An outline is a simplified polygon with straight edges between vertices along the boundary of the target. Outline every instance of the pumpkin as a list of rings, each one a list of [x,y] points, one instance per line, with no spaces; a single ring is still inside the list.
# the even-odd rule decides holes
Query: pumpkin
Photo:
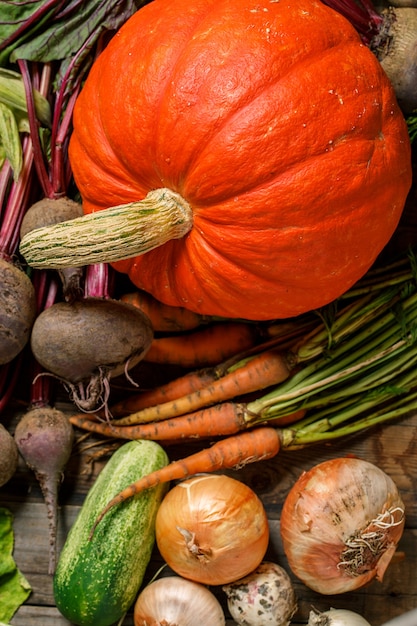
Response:
[[[411,156],[407,128],[390,83],[377,60],[347,20],[317,0],[155,0],[135,13],[121,28],[93,66],[76,104],[70,154],[75,180],[82,197],[84,213],[89,214],[144,199],[148,222],[145,231],[152,236],[134,249],[127,246],[126,234],[134,227],[129,219],[117,254],[103,256],[141,288],[168,305],[185,307],[197,313],[258,320],[294,317],[335,300],[365,274],[396,230],[411,183]],[[179,230],[169,231],[169,212],[180,208],[175,220]],[[158,215],[166,199],[168,203],[160,224]],[[91,235],[79,236],[86,243]],[[99,221],[91,231],[101,229]]]

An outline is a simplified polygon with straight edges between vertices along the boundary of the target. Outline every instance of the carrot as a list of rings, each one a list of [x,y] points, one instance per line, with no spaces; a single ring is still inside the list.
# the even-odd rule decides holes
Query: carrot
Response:
[[[123,417],[149,407],[179,399],[200,390],[229,373],[233,368],[238,369],[240,362],[265,350],[276,348],[277,344],[281,352],[289,355],[288,359],[292,367],[296,360],[287,348],[294,342],[292,328],[287,331],[285,327],[280,335],[272,328],[271,338],[264,342],[232,356],[216,366],[206,367],[189,372],[157,387],[133,394],[121,400],[110,407],[110,412],[113,417]],[[288,341],[293,340],[289,344],[284,340],[288,335]],[[241,385],[240,393],[246,393]]]
[[[259,339],[259,331],[255,324],[240,322],[224,322],[215,324],[184,334],[155,338],[145,356],[144,360],[151,363],[180,365],[185,368],[212,366],[226,359],[255,345]]]
[[[101,421],[94,421],[83,414],[74,415],[69,418],[71,423],[75,426],[110,438],[133,439],[143,439],[159,441],[170,440],[177,440],[189,438],[212,437],[234,434],[245,428],[244,405],[227,402],[203,410],[166,420],[132,426],[121,426]]]
[[[198,439],[231,435],[250,428],[257,417],[247,411],[247,405],[243,403],[225,402],[202,410],[161,421],[131,426],[120,426],[101,421],[95,421],[84,414],[73,415],[69,419],[73,426],[110,438],[134,440],[141,439],[168,442],[172,443],[192,439]],[[303,418],[306,412],[303,408],[292,414],[273,420],[274,424],[280,426],[293,423]]]
[[[110,414],[116,417],[128,415],[148,407],[175,400],[181,397],[195,392],[209,384],[218,378],[222,374],[219,367],[212,367],[210,368],[205,368],[190,372],[173,380],[142,392],[136,393],[121,400],[110,407]]]
[[[182,415],[201,408],[238,397],[245,394],[254,392],[282,382],[289,377],[291,370],[287,360],[280,351],[270,350],[241,361],[224,376],[201,388],[177,399],[148,407],[121,419],[115,420],[116,424],[120,426],[158,421]]]
[[[141,290],[138,290],[133,292],[124,294],[120,297],[121,301],[128,303],[142,310],[149,318],[152,324],[154,331],[161,332],[175,332],[192,330],[203,324],[210,322],[213,318],[195,313],[185,308],[172,306],[162,303],[149,294]]]
[[[110,509],[143,491],[154,487],[159,484],[189,477],[198,473],[204,473],[227,469],[239,469],[249,463],[257,462],[271,458],[277,455],[281,446],[279,431],[273,428],[262,426],[216,442],[210,447],[197,452],[181,460],[177,460],[129,485],[109,501],[97,518],[90,532],[91,539],[97,526]]]

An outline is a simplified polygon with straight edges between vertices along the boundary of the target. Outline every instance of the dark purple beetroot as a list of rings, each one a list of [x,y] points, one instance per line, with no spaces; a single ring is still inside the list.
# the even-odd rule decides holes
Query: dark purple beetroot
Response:
[[[18,464],[18,449],[14,439],[2,424],[0,424],[0,487],[7,483],[12,477],[16,471]]]
[[[137,308],[116,300],[96,298],[86,298],[72,303],[59,302],[46,309],[36,318],[31,335],[31,346],[34,356],[43,368],[58,378],[69,388],[73,400],[81,410],[94,410],[107,403],[110,378],[125,373],[143,359],[153,340],[153,331],[149,319]]]
[[[30,279],[22,270],[4,258],[0,258],[0,365],[11,362],[22,350],[28,342],[36,314],[36,300],[34,288]]]

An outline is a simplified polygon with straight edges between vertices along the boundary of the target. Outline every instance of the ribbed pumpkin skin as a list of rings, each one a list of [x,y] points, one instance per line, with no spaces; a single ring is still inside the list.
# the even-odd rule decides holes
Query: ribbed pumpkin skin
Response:
[[[194,224],[190,234],[134,259],[114,263],[117,269],[128,274],[133,282],[167,304],[184,306],[199,313],[261,320],[294,316],[328,303],[352,286],[369,268],[396,228],[411,184],[411,159],[407,130],[392,89],[376,58],[360,41],[356,32],[344,18],[319,2],[308,0],[156,0],[141,9],[123,26],[93,67],[76,105],[70,155],[76,181],[82,195],[85,213],[143,198],[150,189],[167,187],[181,194],[193,208]]]

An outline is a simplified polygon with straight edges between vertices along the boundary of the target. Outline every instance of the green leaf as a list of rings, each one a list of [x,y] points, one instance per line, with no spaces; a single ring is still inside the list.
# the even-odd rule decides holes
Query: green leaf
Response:
[[[0,143],[4,151],[4,153],[12,168],[15,181],[18,179],[22,168],[23,160],[22,148],[18,126],[13,111],[7,106],[0,101]]]
[[[10,54],[15,48],[26,40],[31,40],[37,32],[41,31],[46,23],[52,19],[53,15],[57,10],[60,4],[59,2],[52,2],[41,0],[21,3],[17,1],[0,0],[0,13],[1,17],[0,26],[0,43],[0,66],[6,66],[10,61]]]
[[[411,143],[413,143],[415,140],[417,136],[417,117],[415,116],[411,116],[406,119],[406,120]]]
[[[65,3],[40,2],[30,3],[12,2],[4,0],[0,0],[0,13],[2,17],[0,24],[0,41],[5,40],[19,27],[26,26],[23,30],[22,35],[0,54],[0,65],[9,61],[14,62],[18,59],[46,62],[62,60],[71,56],[78,52],[87,41],[94,43],[102,32],[116,30],[141,6],[145,4],[145,0],[93,0],[75,2],[71,10],[65,10]],[[55,5],[40,19],[36,19],[36,15],[42,9],[42,4]]]
[[[0,144],[0,172],[6,160],[6,154],[4,148],[1,144],[1,141]],[[1,626],[1,623],[0,625]]]
[[[4,622],[9,622],[17,610],[25,601],[31,593],[31,588],[28,582],[18,569],[12,556],[14,545],[13,522],[13,514],[6,508],[0,506],[0,614],[0,619]]]
[[[27,117],[27,104],[24,86],[22,76],[16,72],[2,68],[0,68],[0,101],[17,112],[24,113]],[[49,103],[37,90],[33,90],[33,95],[36,114],[39,120],[43,125],[50,126],[51,120],[51,111]]]

